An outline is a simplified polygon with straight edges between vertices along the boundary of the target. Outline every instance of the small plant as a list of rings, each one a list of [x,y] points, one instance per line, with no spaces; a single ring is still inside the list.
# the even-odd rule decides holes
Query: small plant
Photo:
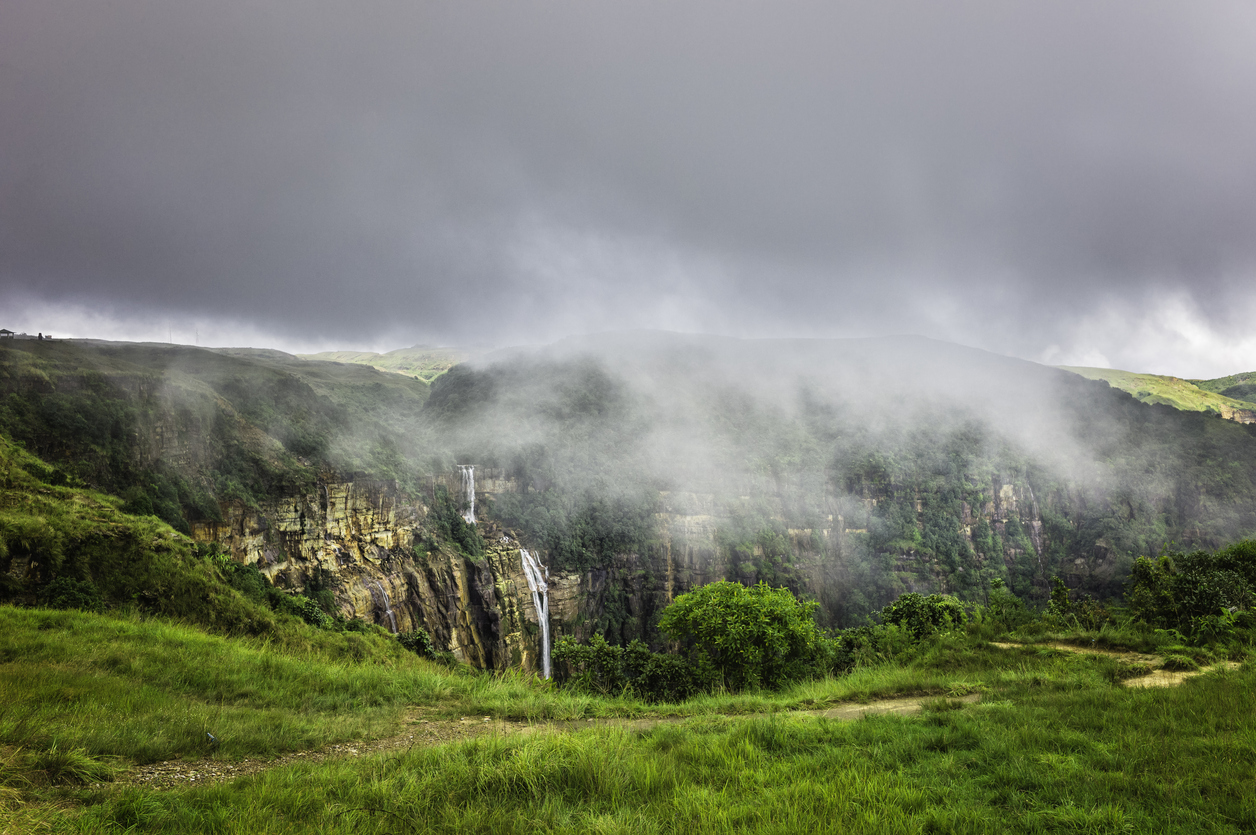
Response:
[[[397,634],[397,640],[404,648],[424,658],[433,658],[438,654],[430,634],[425,630],[419,629]]]
[[[33,768],[42,772],[50,785],[79,784],[112,781],[115,775],[114,767],[91,756],[83,748],[59,749],[55,743],[48,750],[35,754],[32,759]]]
[[[1166,656],[1162,665],[1161,669],[1173,672],[1191,672],[1200,670],[1200,665],[1192,658],[1188,656],[1175,654]]]

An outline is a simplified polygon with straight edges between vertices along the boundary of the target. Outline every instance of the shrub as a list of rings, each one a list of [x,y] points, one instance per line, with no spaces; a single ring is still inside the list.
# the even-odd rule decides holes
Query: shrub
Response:
[[[881,617],[883,623],[895,625],[905,629],[917,642],[939,631],[948,631],[965,623],[966,617],[960,601],[952,597],[935,594],[926,597],[918,593],[912,592],[903,595],[882,610]]]
[[[772,588],[763,582],[749,588],[734,582],[720,581],[678,596],[663,613],[658,626],[663,632],[686,645],[701,664],[704,658],[723,678],[725,686],[735,690],[753,687],[777,688],[787,683],[821,671],[827,649],[823,643],[823,636],[814,621],[815,602],[799,602],[787,588]]]
[[[434,658],[437,651],[430,635],[426,630],[420,629],[397,634],[397,641],[406,649],[424,658]]]
[[[552,652],[557,680],[568,687],[592,694],[617,695],[629,690],[639,698],[651,702],[678,702],[710,689],[718,676],[708,662],[691,663],[678,655],[652,652],[641,640],[634,640],[626,647],[611,645],[600,635],[595,634],[587,643],[579,643],[569,637],[560,638]]]
[[[89,580],[79,580],[66,576],[62,576],[55,579],[42,590],[39,596],[39,602],[45,607],[59,609],[74,609],[98,613],[104,611],[104,600],[97,586]]]

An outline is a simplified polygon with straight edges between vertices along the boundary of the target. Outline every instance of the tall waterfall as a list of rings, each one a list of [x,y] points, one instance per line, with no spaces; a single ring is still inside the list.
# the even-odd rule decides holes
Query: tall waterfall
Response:
[[[377,603],[381,603],[390,622],[390,627],[393,634],[397,634],[398,632],[396,617],[391,607],[389,596],[381,583],[375,580],[374,585],[379,593],[379,599]],[[372,596],[375,596],[372,589]]]
[[[548,680],[551,676],[550,639],[548,605],[548,585],[543,572],[547,575],[547,571],[527,549],[520,549],[523,568],[531,594],[541,632],[541,653],[543,677]]]
[[[468,506],[463,515],[464,520],[469,524],[476,524],[475,511],[475,490],[474,465],[457,465],[461,473],[463,490]]]

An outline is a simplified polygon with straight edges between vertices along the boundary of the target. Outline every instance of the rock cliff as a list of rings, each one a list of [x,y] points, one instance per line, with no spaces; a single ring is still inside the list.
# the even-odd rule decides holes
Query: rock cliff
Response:
[[[324,478],[313,493],[269,502],[253,510],[237,503],[223,506],[221,522],[197,522],[192,533],[198,540],[217,542],[237,560],[254,565],[277,586],[296,591],[330,590],[344,616],[361,618],[398,632],[427,629],[438,646],[468,664],[487,669],[539,670],[540,630],[518,549],[530,546],[489,518],[477,522],[487,547],[483,558],[471,558],[446,543],[434,547],[424,531],[430,507],[388,482],[349,481]],[[655,514],[658,538],[644,553],[617,554],[603,566],[580,572],[551,571],[548,580],[552,638],[568,635],[584,640],[597,630],[620,642],[650,635],[659,614],[676,595],[721,578],[753,580],[721,544],[720,531],[734,523],[730,503],[706,494],[662,493]],[[833,500],[823,529],[788,529],[786,561],[795,590],[825,602],[852,591],[852,556],[883,498],[873,489],[861,497]],[[978,553],[974,572],[988,559],[1001,559],[1006,570],[1027,559],[1041,568],[1045,536],[1038,502],[1028,485],[995,479],[980,507],[965,504],[959,532]],[[954,592],[936,559],[924,559],[909,551],[889,558],[897,590]],[[475,484],[481,507],[516,486],[499,471],[480,470]],[[973,534],[983,520],[1004,545],[998,554],[983,554]],[[1076,560],[1071,585],[1095,569],[1089,560]],[[453,473],[431,482],[459,492],[460,475]],[[758,545],[751,559],[765,556]]]

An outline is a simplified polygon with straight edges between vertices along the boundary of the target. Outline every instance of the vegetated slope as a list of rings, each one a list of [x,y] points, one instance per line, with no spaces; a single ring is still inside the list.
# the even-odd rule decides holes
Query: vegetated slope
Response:
[[[332,351],[298,355],[303,359],[367,365],[379,370],[412,376],[429,383],[455,365],[479,354],[479,351],[448,347],[413,346],[384,353],[345,351]]]
[[[542,545],[555,567],[582,569],[610,566],[622,553],[653,554],[639,570],[658,571],[682,541],[658,524],[670,514],[715,521],[717,547],[704,558],[716,576],[773,583],[819,597],[830,623],[852,623],[907,590],[941,590],[980,600],[993,578],[1003,579],[1020,595],[1045,596],[1053,572],[1102,595],[1118,594],[1132,560],[1168,545],[1215,547],[1256,532],[1256,436],[1249,428],[1213,417],[1140,403],[1123,393],[1059,370],[927,340],[742,340],[638,333],[567,341],[546,349],[508,353],[456,367],[436,382],[424,413],[460,459],[503,468],[520,489],[497,496],[493,512]]]
[[[152,516],[135,516],[122,511],[122,500],[93,491],[54,484],[62,474],[0,434],[0,467],[4,471],[0,492],[0,601],[94,609],[124,605],[152,613],[183,619],[224,633],[261,634],[273,630],[277,621],[269,606],[240,594],[222,573],[232,567],[211,559],[189,539]]]
[[[1090,379],[1105,381],[1114,388],[1127,392],[1142,402],[1168,405],[1184,411],[1212,412],[1232,419],[1236,412],[1242,416],[1256,408],[1256,372],[1211,380],[1187,380],[1169,376],[1129,372],[1114,369],[1061,366],[1066,370]]]
[[[1203,390],[1216,393],[1223,396],[1248,403],[1256,408],[1256,372],[1247,372],[1211,380],[1193,380],[1189,381]]]
[[[303,361],[279,352],[219,352],[183,346],[75,341],[10,341],[0,346],[0,428],[59,469],[57,478],[126,496],[131,511],[156,514],[185,531],[189,519],[216,517],[219,501],[234,500],[252,504],[262,497],[293,492],[311,485],[320,469],[369,470],[382,478],[407,478],[414,469],[413,423],[429,391],[423,382],[362,367]]]

